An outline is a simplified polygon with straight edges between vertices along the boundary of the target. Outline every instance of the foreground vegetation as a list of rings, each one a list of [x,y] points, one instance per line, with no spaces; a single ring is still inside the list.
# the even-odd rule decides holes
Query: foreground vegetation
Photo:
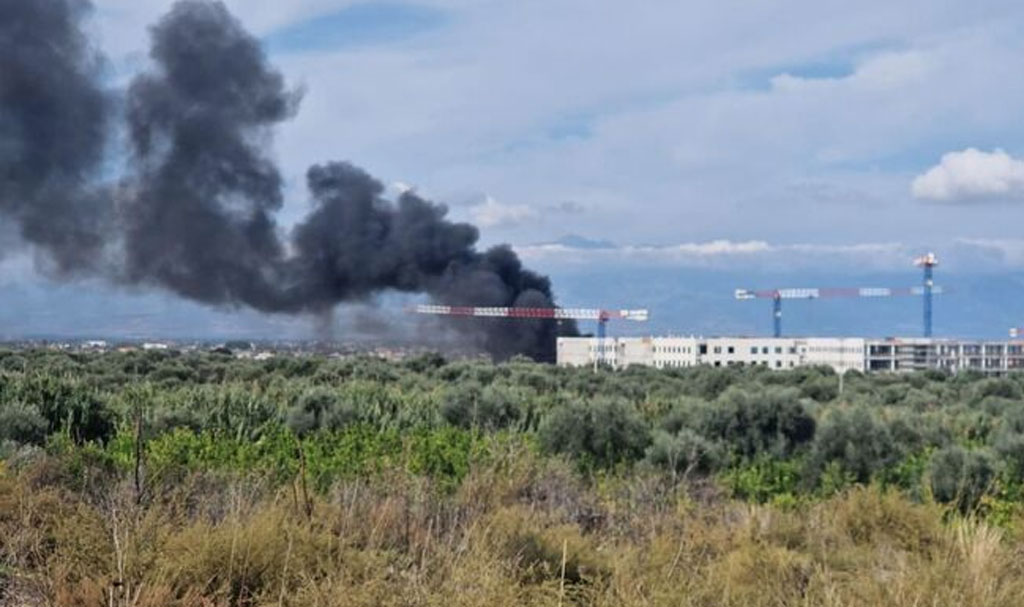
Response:
[[[282,358],[254,363],[222,354],[137,353],[94,355],[35,351],[0,353],[0,604],[116,605],[441,605],[521,604],[654,605],[1018,605],[1024,592],[1024,376],[993,379],[973,375],[837,376],[828,370],[699,369],[603,371],[561,369],[519,361],[497,366],[424,357],[398,364],[369,359]]]

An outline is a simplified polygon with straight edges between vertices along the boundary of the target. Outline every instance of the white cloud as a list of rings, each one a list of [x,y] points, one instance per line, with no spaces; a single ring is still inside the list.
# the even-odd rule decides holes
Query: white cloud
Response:
[[[926,79],[933,69],[934,58],[919,50],[881,53],[862,61],[850,75],[839,77],[804,77],[783,73],[770,79],[771,89],[776,92],[794,94],[827,93],[842,89],[851,93],[878,92],[893,89],[901,89]]]
[[[514,210],[479,209],[483,223],[513,227],[483,236],[520,241],[554,238],[569,229],[617,241],[702,242],[727,233],[739,240],[895,240],[915,232],[948,239],[963,232],[1005,237],[1012,229],[993,211],[948,205],[923,215],[907,190],[913,176],[900,166],[925,150],[929,160],[949,140],[1000,141],[1010,150],[1024,147],[1019,111],[1024,103],[1024,82],[1012,73],[1024,48],[1017,31],[1024,22],[1024,7],[1011,0],[933,11],[932,0],[883,1],[797,0],[782,7],[772,3],[733,4],[704,0],[686,3],[658,0],[628,6],[608,0],[481,2],[474,0],[422,0],[450,15],[444,26],[408,40],[371,47],[328,49],[272,56],[291,83],[306,85],[308,93],[299,116],[280,130],[276,146],[287,178],[299,184],[308,165],[342,156],[386,180],[402,179],[453,203],[457,193],[487,191],[501,201],[529,201]],[[348,4],[350,0],[301,0],[267,8],[250,0],[228,0],[246,24],[260,34]],[[136,36],[136,42],[117,41],[117,46],[144,49],[145,28],[171,0],[97,0],[98,4],[130,13],[110,35]],[[842,205],[829,205],[817,194],[794,196],[789,184],[810,181],[848,192]],[[570,199],[587,209],[566,228],[567,218],[550,220],[552,202]],[[800,78],[805,66],[820,65],[836,77]],[[624,31],[634,32],[626,44],[607,45]],[[300,186],[288,202],[301,211]],[[530,32],[529,52],[523,51],[523,31]],[[793,73],[770,86],[770,75]],[[865,213],[869,201],[887,201]]]
[[[481,228],[496,228],[516,226],[538,218],[538,213],[533,208],[526,205],[513,205],[500,203],[491,196],[486,196],[482,202],[470,208],[470,214],[474,223]]]
[[[1000,149],[990,152],[981,151],[974,148],[969,148],[962,151],[945,154],[938,165],[914,179],[911,189],[914,196],[919,199],[952,202],[1017,198],[1024,197],[1024,161],[1016,159]]]

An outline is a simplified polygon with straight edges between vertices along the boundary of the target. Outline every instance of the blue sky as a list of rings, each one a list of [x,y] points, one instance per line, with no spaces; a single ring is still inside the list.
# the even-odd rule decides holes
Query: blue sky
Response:
[[[1024,120],[1024,5],[1017,1],[906,0],[902,2],[817,0],[726,2],[718,0],[619,2],[600,0],[424,0],[420,2],[311,0],[272,3],[232,0],[226,4],[267,43],[273,60],[293,83],[307,90],[300,114],[277,134],[275,149],[290,184],[285,218],[298,218],[306,208],[300,179],[308,164],[347,158],[391,183],[404,184],[450,206],[454,217],[479,223],[486,242],[512,242],[534,266],[567,277],[595,263],[626,272],[637,265],[752,273],[792,269],[835,274],[834,284],[863,271],[904,272],[916,251],[935,249],[948,269],[969,274],[1024,271]],[[119,78],[146,64],[146,28],[170,6],[170,0],[98,0],[94,26]],[[557,244],[567,233],[616,245],[599,249]]]

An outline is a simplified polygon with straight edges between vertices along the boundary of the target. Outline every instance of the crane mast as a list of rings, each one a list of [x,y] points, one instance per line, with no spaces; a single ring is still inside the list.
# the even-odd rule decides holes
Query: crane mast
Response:
[[[916,266],[923,268],[923,305],[924,327],[924,337],[932,337],[932,297],[935,290],[933,278],[933,268],[938,265],[937,255],[930,252],[913,260]]]

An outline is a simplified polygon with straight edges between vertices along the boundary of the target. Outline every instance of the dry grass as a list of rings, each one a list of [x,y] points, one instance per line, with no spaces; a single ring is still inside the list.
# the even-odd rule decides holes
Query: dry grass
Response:
[[[136,505],[130,483],[115,483],[104,492],[78,493],[28,472],[0,472],[0,605],[213,606],[243,605],[402,606],[556,605],[828,606],[891,605],[1006,607],[1021,605],[1024,591],[1024,543],[1018,538],[975,520],[951,519],[936,505],[911,503],[901,496],[872,488],[852,490],[825,502],[789,509],[747,505],[718,498],[698,502],[684,492],[654,491],[651,479],[622,480],[618,485],[589,489],[557,462],[541,462],[519,453],[472,474],[454,494],[442,492],[423,479],[399,475],[338,485],[328,495],[314,498],[310,516],[290,488],[272,488],[238,479],[198,477],[162,491],[143,506]]]

